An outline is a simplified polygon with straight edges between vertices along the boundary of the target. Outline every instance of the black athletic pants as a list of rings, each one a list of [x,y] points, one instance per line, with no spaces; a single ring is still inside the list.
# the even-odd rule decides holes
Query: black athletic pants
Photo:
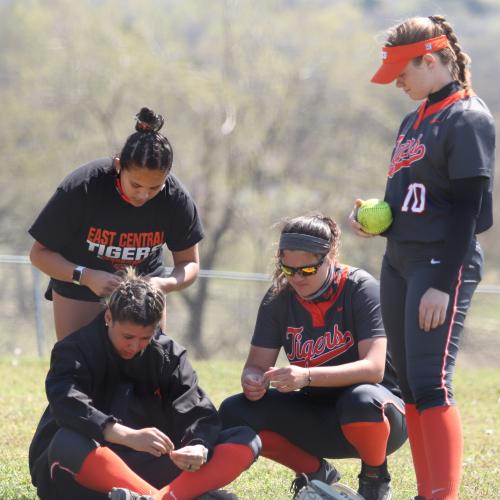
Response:
[[[450,299],[445,323],[439,327],[428,332],[423,331],[419,326],[418,315],[420,300],[425,291],[432,286],[432,279],[443,259],[442,252],[445,244],[404,243],[388,240],[386,253],[383,259],[381,274],[381,300],[382,314],[392,360],[395,366],[405,402],[416,404],[419,411],[438,406],[454,405],[452,389],[452,378],[465,318],[474,292],[481,279],[483,266],[483,255],[479,244],[475,239],[471,245],[450,295]]]
[[[283,436],[297,446],[315,456],[327,458],[359,458],[357,451],[346,439],[340,425],[357,422],[382,422],[384,413],[390,424],[390,433],[387,449],[387,454],[394,452],[404,443],[407,437],[402,400],[380,384],[362,384],[339,389],[333,389],[322,394],[309,394],[305,391],[296,391],[288,393],[281,393],[274,389],[268,390],[264,397],[257,401],[249,401],[242,393],[224,400],[219,411],[225,428],[240,425],[251,427],[257,433],[263,430],[273,431]]]
[[[96,441],[70,430],[62,428],[58,431],[52,440],[48,450],[48,460],[52,475],[53,482],[52,487],[55,499],[88,500],[102,500],[107,499],[107,494],[100,493],[87,489],[74,481],[73,474],[79,471],[87,455],[99,445]],[[119,455],[133,471],[153,486],[159,489],[170,483],[182,472],[171,460],[167,454],[157,457],[145,452],[139,452],[119,445],[105,444]],[[248,428],[240,427],[223,430],[220,434],[217,444],[227,443],[244,444],[253,450],[255,457],[258,456],[260,445],[255,433]]]

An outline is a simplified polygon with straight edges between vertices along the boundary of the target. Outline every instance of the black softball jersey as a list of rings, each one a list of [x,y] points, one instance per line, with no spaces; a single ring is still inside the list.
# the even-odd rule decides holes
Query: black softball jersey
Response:
[[[335,277],[330,288],[317,300],[311,301],[302,298],[288,287],[276,296],[270,289],[262,301],[258,313],[255,329],[251,342],[253,346],[278,349],[282,347],[290,363],[300,366],[335,366],[359,360],[358,343],[363,340],[378,337],[386,337],[380,310],[378,282],[364,270],[344,265],[338,265],[335,269]],[[381,384],[399,397],[400,391],[388,351],[384,378]],[[307,388],[311,392],[323,392],[324,388]]]

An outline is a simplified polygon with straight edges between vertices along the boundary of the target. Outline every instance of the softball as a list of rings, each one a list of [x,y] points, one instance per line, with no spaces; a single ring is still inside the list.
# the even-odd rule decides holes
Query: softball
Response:
[[[357,220],[365,232],[370,234],[377,235],[387,230],[392,223],[393,219],[391,208],[387,202],[377,199],[369,199],[364,201],[358,209],[357,214]]]

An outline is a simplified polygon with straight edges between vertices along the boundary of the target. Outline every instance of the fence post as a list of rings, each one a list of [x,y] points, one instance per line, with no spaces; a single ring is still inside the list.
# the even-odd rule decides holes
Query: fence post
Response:
[[[43,357],[45,353],[45,338],[43,322],[42,308],[42,304],[40,292],[40,271],[32,265],[33,287],[33,292],[35,315],[35,319],[37,342],[37,348],[39,357]]]

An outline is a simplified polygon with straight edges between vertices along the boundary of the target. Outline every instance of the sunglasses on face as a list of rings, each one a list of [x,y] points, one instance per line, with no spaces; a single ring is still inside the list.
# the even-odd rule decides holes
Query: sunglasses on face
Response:
[[[325,259],[324,255],[316,264],[312,265],[305,266],[299,267],[294,267],[288,266],[284,264],[280,261],[280,268],[283,273],[286,277],[291,277],[297,274],[304,277],[311,276],[316,274],[323,263]]]

